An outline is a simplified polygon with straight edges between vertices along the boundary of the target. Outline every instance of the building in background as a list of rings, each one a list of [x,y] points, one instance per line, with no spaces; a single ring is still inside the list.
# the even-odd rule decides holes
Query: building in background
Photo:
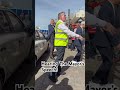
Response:
[[[75,14],[73,17],[73,19],[72,17],[70,22],[73,23],[80,22],[85,20],[85,11],[84,10],[80,10],[76,13]]]

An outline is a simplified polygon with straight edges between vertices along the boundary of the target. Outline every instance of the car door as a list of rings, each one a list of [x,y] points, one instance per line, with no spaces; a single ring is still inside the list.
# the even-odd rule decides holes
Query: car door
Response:
[[[19,51],[21,52],[21,56],[20,56],[22,61],[25,60],[23,59],[28,57],[32,42],[32,40],[33,36],[32,38],[26,30],[25,32],[25,27],[22,21],[14,14],[8,11],[7,13],[6,11],[6,13],[10,19],[10,21],[13,21],[11,22],[14,29],[14,31],[18,38],[17,37],[16,41],[19,42]]]
[[[40,37],[42,44],[42,48],[43,46],[42,50],[43,54],[46,50],[48,45],[47,43],[47,40],[46,40],[44,35],[43,34],[39,32]]]
[[[8,77],[12,74],[11,73],[10,71],[14,69],[12,68],[15,68],[13,64],[14,60],[13,61],[13,56],[11,56],[15,53],[16,49],[16,45],[17,47],[16,42],[13,41],[14,37],[12,33],[12,31],[10,27],[10,25],[7,18],[6,17],[3,11],[1,9],[0,14],[0,50],[1,56],[3,60],[4,61],[2,61],[4,65],[5,72],[6,74],[7,72],[6,77]]]
[[[21,63],[23,61],[24,55],[22,53],[24,52],[23,48],[25,43],[24,44],[25,40],[25,33],[23,31],[24,28],[22,26],[19,22],[17,18],[12,13],[8,11],[4,11],[4,13],[6,17],[9,22],[10,28],[11,26],[12,31],[9,35],[5,36],[8,38],[8,43],[7,41],[6,45],[8,49],[8,51],[4,54],[4,58],[6,61],[6,65],[10,72],[11,73],[13,73]]]
[[[42,56],[43,52],[42,53],[43,47],[42,45],[43,45],[41,40],[40,37],[40,36],[37,30],[35,32],[35,53],[37,57],[37,59],[38,59]]]

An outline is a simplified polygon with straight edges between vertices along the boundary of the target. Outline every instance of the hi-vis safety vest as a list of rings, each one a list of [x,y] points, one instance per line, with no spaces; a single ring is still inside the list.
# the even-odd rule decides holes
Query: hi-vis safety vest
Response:
[[[63,24],[63,22],[59,20],[58,20],[55,26],[55,35],[54,42],[54,46],[67,46],[68,44],[68,35],[62,31],[63,30],[58,29],[58,25]]]

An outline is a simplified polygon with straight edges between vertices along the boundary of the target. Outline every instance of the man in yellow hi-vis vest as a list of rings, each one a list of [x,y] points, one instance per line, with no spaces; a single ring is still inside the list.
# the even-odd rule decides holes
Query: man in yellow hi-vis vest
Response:
[[[56,62],[62,61],[64,57],[65,49],[68,44],[68,37],[70,36],[71,37],[75,37],[79,39],[83,40],[85,39],[81,36],[69,30],[69,28],[65,25],[66,17],[65,12],[60,12],[58,15],[58,21],[56,23],[55,27],[55,31],[54,46],[56,47],[57,51],[57,57],[55,61]],[[58,65],[58,72],[57,73],[55,72],[51,72],[49,76],[49,79],[54,82],[58,81],[57,80],[57,76],[59,76],[61,71],[61,66]]]

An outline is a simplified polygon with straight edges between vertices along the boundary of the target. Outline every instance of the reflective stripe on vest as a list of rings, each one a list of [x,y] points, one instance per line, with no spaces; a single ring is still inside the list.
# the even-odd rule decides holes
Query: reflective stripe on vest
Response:
[[[58,25],[61,24],[63,24],[63,22],[62,22],[59,20],[58,20],[55,27],[55,33],[54,46],[67,46],[68,42],[68,35],[62,31],[63,30],[58,29]]]

